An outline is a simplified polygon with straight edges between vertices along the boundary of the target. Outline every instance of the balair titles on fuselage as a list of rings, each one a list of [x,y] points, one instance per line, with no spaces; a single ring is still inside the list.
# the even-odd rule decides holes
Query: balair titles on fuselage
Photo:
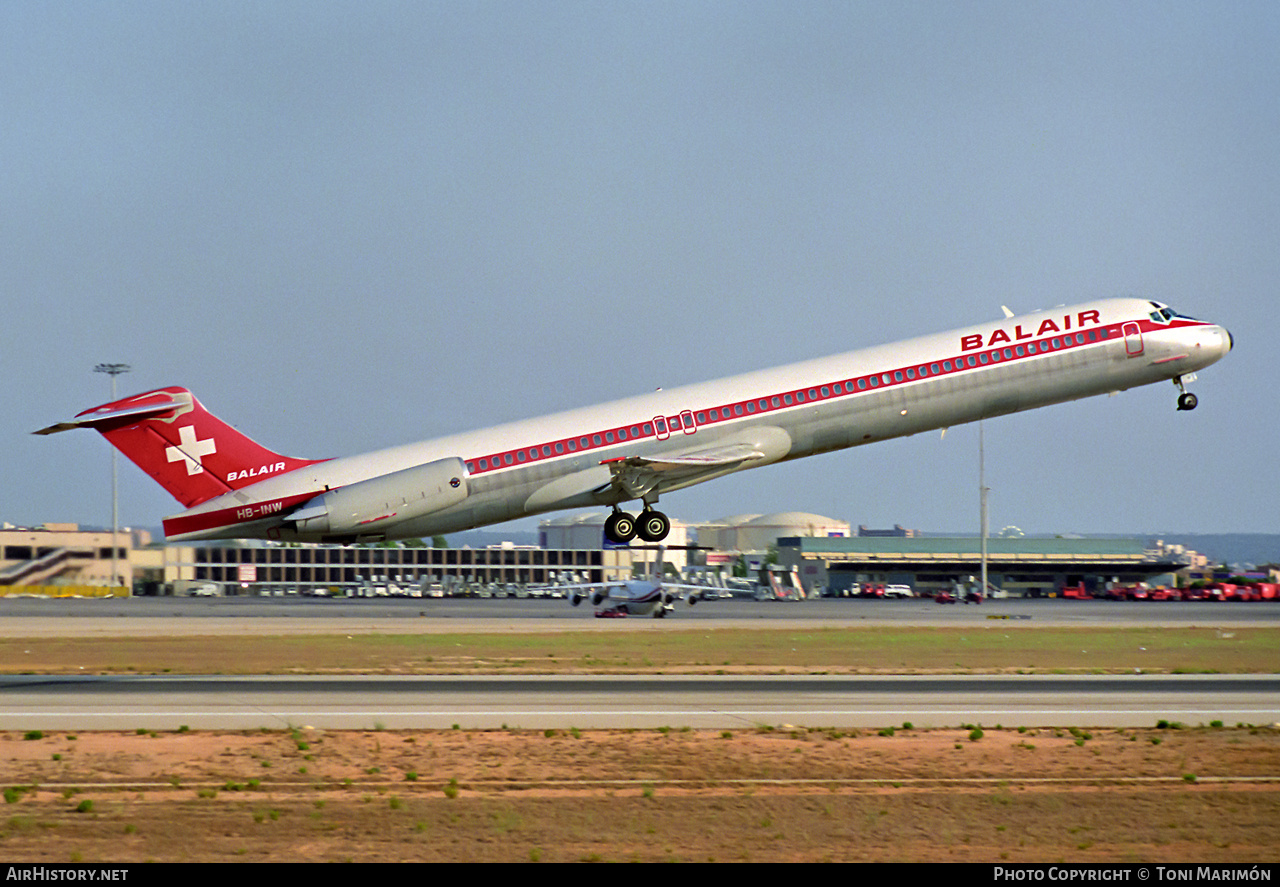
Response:
[[[1073,330],[1072,315],[1063,315],[1061,327],[1053,317],[1043,319],[1035,332],[1026,331],[1021,324],[1015,324],[1012,337],[1006,329],[997,327],[984,342],[983,334],[973,334],[960,337],[960,348],[964,351],[997,346],[995,345],[1035,338],[1041,336]],[[1099,310],[1086,310],[1076,313],[1074,328],[1079,329],[1089,325],[1101,325]]]

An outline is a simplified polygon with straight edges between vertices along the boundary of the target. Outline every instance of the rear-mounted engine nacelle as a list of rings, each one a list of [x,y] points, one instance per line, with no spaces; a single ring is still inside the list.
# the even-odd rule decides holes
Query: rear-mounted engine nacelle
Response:
[[[468,496],[465,465],[460,458],[448,458],[424,464],[379,477],[351,484],[322,494],[285,518],[294,522],[299,533],[330,535],[374,533],[388,526],[436,512],[460,502]]]

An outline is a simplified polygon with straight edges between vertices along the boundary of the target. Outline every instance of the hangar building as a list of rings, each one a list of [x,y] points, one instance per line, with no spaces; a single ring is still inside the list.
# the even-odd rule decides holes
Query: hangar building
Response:
[[[855,583],[868,582],[910,585],[917,594],[931,594],[936,590],[950,590],[953,582],[980,574],[981,540],[977,537],[791,537],[778,539],[778,564],[798,568],[806,593],[820,592],[840,596],[848,593]],[[1191,558],[1187,553],[1160,545],[1151,549],[1140,539],[1073,538],[989,538],[988,543],[988,575],[990,583],[1011,596],[1048,596],[1083,583],[1090,592],[1104,588],[1106,582],[1132,583],[1175,572],[1191,564]]]

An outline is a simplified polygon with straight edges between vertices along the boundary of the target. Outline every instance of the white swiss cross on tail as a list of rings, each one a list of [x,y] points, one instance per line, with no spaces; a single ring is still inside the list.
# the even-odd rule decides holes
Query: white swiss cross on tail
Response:
[[[180,427],[179,432],[180,441],[179,445],[166,448],[166,457],[169,462],[186,461],[188,475],[195,475],[203,472],[202,457],[210,455],[216,452],[215,439],[197,440],[194,425]]]

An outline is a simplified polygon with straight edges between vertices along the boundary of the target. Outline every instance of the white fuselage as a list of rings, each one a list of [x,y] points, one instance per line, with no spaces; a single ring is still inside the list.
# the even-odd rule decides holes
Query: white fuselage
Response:
[[[725,444],[746,442],[758,449],[756,460],[657,485],[651,496],[747,467],[798,458],[1189,375],[1221,358],[1231,348],[1231,336],[1219,326],[1157,311],[1164,307],[1143,299],[1112,299],[1050,310],[738,376],[656,392],[595,406],[356,456],[313,464],[220,496],[165,521],[166,535],[172,539],[263,537],[318,542],[323,536],[300,532],[283,517],[321,493],[439,460],[457,458],[465,465],[464,498],[432,513],[377,528],[367,538],[411,538],[446,533],[570,507],[617,504],[633,498],[610,484],[609,462],[623,459],[663,460]]]
[[[595,606],[608,610],[616,610],[631,616],[653,616],[662,614],[671,609],[660,584],[651,580],[627,580],[626,582],[608,587],[607,592],[597,600],[592,600]]]

